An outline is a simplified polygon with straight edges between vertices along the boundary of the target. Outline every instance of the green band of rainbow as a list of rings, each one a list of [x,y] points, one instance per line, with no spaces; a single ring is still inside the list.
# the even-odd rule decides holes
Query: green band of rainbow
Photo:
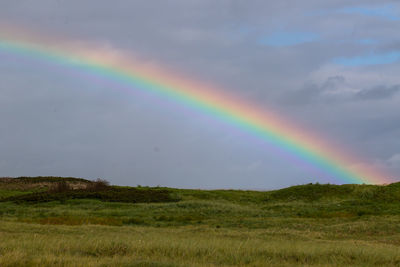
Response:
[[[7,53],[36,58],[59,64],[65,65],[121,83],[145,90],[173,100],[177,103],[185,105],[210,115],[220,120],[235,126],[274,145],[296,157],[311,164],[336,181],[348,183],[369,183],[380,184],[392,182],[387,174],[365,165],[359,158],[352,157],[349,153],[338,149],[310,132],[303,131],[274,114],[257,108],[253,105],[246,103],[223,91],[198,82],[190,81],[170,72],[167,72],[134,60],[126,55],[121,55],[109,49],[103,49],[97,50],[80,44],[68,45],[62,42],[41,36],[18,32],[0,30],[0,50]]]

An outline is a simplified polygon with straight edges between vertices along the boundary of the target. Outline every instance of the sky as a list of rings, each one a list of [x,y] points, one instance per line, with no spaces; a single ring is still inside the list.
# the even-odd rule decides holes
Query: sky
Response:
[[[75,1],[57,0],[2,0],[0,4],[0,22],[51,36],[56,35],[77,42],[91,44],[124,53],[134,53],[141,61],[161,66],[190,79],[214,85],[252,105],[272,111],[360,156],[364,164],[383,169],[400,178],[400,39],[398,35],[400,24],[400,4],[396,1],[309,0],[297,1],[170,0],[166,1],[90,0]],[[91,179],[102,178],[119,185],[142,185],[193,188],[271,189],[306,183],[326,183],[332,181],[278,155],[268,144],[202,113],[187,109],[178,104],[144,94],[134,88],[128,92],[106,82],[86,79],[77,72],[64,70],[50,63],[31,58],[23,58],[0,51],[0,176],[71,176]]]

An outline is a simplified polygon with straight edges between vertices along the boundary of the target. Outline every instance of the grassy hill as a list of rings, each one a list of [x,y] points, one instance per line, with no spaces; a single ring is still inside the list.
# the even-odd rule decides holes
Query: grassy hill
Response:
[[[344,185],[314,184],[300,185],[272,191],[216,190],[191,190],[187,189],[109,186],[105,181],[91,181],[83,179],[53,177],[0,178],[0,266],[208,266],[296,266],[300,265],[319,266],[396,266],[400,265],[400,182],[383,186],[367,185]]]

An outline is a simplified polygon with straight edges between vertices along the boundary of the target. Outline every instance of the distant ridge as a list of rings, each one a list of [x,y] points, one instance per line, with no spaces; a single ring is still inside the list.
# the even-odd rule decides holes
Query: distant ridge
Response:
[[[97,198],[105,200],[118,201],[119,197],[102,197],[93,193],[93,191],[112,191],[116,194],[118,192],[127,196],[136,191],[141,193],[147,191],[150,195],[155,191],[159,192],[163,191],[165,194],[178,193],[190,194],[201,199],[210,198],[216,198],[221,199],[229,192],[234,195],[243,192],[248,192],[250,196],[253,192],[254,199],[248,196],[248,200],[252,202],[281,202],[302,201],[306,202],[321,201],[340,201],[345,200],[360,201],[391,202],[391,201],[400,202],[400,182],[385,185],[349,184],[340,185],[328,184],[311,184],[298,185],[276,190],[267,191],[249,190],[222,190],[181,189],[161,187],[133,187],[109,186],[107,181],[103,180],[92,181],[83,178],[65,177],[48,176],[28,177],[24,176],[15,178],[7,177],[0,178],[0,189],[13,189],[27,191],[35,190],[35,198],[42,193],[43,201],[47,200],[58,199],[60,195],[53,194],[44,196],[51,188],[60,183],[67,183],[70,192],[61,197],[64,199],[69,198],[68,194],[73,198]],[[100,181],[106,182],[107,186],[100,189],[93,190],[93,186]],[[25,193],[24,197],[20,196],[13,200],[28,200],[29,198]],[[164,196],[160,200],[177,201],[176,196],[170,199]],[[157,201],[157,198],[150,198],[145,201]],[[88,190],[92,194],[82,194]],[[139,200],[135,198],[132,198],[133,203]],[[228,202],[233,198],[227,198]]]

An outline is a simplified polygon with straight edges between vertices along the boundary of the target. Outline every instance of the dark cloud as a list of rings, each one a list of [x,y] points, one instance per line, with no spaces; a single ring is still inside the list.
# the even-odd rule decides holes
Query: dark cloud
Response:
[[[400,85],[386,86],[382,85],[364,89],[350,88],[346,83],[346,79],[342,76],[334,76],[332,77],[328,77],[325,81],[320,84],[312,83],[308,83],[300,89],[285,94],[282,98],[283,103],[296,105],[325,104],[327,103],[332,104],[336,102],[342,103],[348,101],[376,101],[392,99],[400,90]]]
[[[374,87],[369,89],[363,90],[355,94],[354,98],[357,100],[379,100],[391,98],[400,91],[400,85],[389,86],[391,87],[382,86]]]
[[[345,78],[342,76],[333,76],[327,78],[323,83],[319,84],[314,83],[310,83],[305,84],[302,88],[285,94],[282,99],[283,103],[291,104],[296,105],[302,105],[323,102],[331,102],[339,98],[337,91],[340,91],[340,86],[345,83]]]

